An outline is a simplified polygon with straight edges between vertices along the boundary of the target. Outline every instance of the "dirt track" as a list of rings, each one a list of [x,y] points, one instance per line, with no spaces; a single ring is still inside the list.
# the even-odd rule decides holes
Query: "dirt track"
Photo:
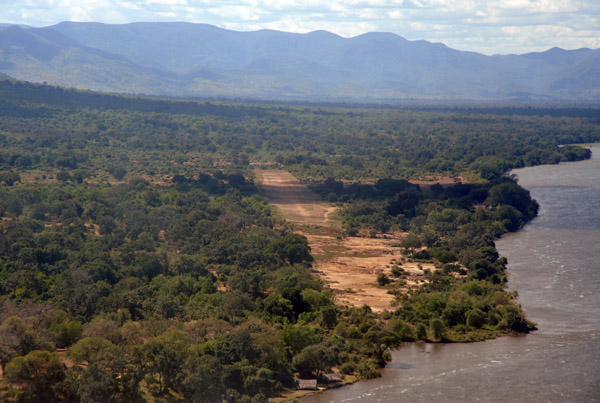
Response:
[[[285,219],[297,224],[307,224],[320,225],[331,221],[330,214],[337,210],[333,206],[320,202],[320,197],[298,181],[291,173],[283,170],[255,170],[257,180],[269,201],[280,209]]]
[[[400,257],[400,248],[392,246],[402,240],[403,234],[397,233],[375,238],[357,237],[339,237],[340,224],[331,216],[337,209],[330,204],[321,202],[319,196],[312,192],[287,171],[279,170],[256,170],[257,181],[272,204],[278,208],[285,219],[296,224],[297,232],[306,236],[315,258],[314,268],[334,292],[334,298],[337,303],[354,306],[368,305],[377,312],[392,308],[394,297],[376,283],[377,276],[381,273],[389,274],[394,260]],[[402,268],[415,277],[421,276],[422,270],[415,264],[405,264]]]

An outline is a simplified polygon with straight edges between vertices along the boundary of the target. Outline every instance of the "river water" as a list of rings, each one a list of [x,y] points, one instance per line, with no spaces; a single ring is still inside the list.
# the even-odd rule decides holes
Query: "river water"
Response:
[[[539,215],[521,231],[506,236],[497,242],[499,253],[508,259],[509,289],[518,291],[520,303],[529,319],[537,323],[539,330],[525,336],[501,338],[485,342],[447,345],[410,343],[393,353],[393,359],[380,378],[301,399],[303,403],[348,402],[569,402],[577,403],[600,402],[600,147],[594,147],[591,161],[525,168],[514,171],[521,185],[528,189],[540,205]]]

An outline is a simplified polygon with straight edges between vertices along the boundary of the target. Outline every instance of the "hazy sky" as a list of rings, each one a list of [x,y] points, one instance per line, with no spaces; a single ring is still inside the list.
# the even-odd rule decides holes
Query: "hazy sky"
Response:
[[[422,39],[434,42],[442,42],[455,49],[476,51],[488,54],[524,53],[531,51],[543,51],[555,46],[570,49],[585,47],[600,48],[600,0],[212,0],[0,0],[0,22],[45,26],[68,20],[75,21],[92,21],[117,24],[141,21],[181,21],[206,23],[233,30],[246,31],[266,28],[292,32],[306,32],[322,29],[347,37],[373,31],[392,32],[411,40]]]

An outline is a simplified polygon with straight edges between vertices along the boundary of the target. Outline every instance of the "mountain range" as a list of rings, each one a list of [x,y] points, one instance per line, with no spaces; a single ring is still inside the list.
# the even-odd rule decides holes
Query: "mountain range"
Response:
[[[565,50],[555,47],[547,51],[520,55],[486,55],[452,49],[442,44],[423,41],[410,41],[391,33],[369,33],[347,39],[323,30],[300,34],[269,30],[238,32],[203,24],[179,23],[135,23],[119,25],[64,22],[53,26],[38,28],[14,25],[0,25],[0,73],[16,79],[79,88],[119,93],[195,97],[225,97],[270,99],[391,101],[411,99],[440,100],[471,100],[600,102],[600,49]]]

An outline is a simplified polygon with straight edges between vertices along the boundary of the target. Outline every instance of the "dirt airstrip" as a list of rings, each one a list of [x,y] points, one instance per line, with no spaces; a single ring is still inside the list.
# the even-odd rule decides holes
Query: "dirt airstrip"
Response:
[[[382,311],[386,309],[393,309],[394,296],[376,282],[377,277],[381,272],[390,275],[392,265],[398,264],[402,258],[398,244],[405,234],[399,233],[379,234],[375,237],[343,237],[339,220],[335,218],[336,206],[321,201],[318,195],[311,191],[290,173],[283,170],[268,169],[270,170],[255,170],[257,182],[270,202],[278,208],[285,219],[294,224],[297,232],[307,237],[315,260],[313,267],[334,292],[334,298],[337,303],[354,306],[368,305],[375,311]],[[403,262],[401,266],[406,273],[406,286],[410,287],[423,280],[423,270],[434,266]]]

